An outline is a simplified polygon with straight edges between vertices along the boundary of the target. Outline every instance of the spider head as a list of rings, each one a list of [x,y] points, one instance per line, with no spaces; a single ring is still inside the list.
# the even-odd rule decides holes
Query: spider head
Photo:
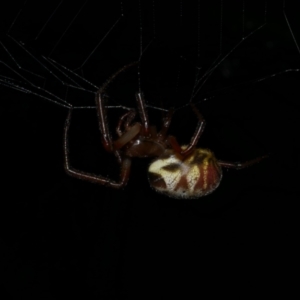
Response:
[[[157,191],[173,198],[194,199],[204,196],[214,191],[218,186],[222,177],[222,170],[213,153],[206,149],[199,148],[194,150],[192,154],[187,157],[181,158],[171,149],[167,149],[164,154],[153,161],[148,168],[148,174],[150,185]]]

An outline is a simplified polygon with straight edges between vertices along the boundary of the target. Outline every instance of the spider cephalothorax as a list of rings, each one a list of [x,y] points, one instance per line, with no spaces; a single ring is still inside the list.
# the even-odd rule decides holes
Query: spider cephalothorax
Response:
[[[150,126],[144,98],[142,92],[136,93],[136,98],[140,122],[134,122],[136,115],[136,110],[130,110],[120,117],[116,130],[118,138],[113,141],[108,125],[106,114],[106,108],[104,102],[104,91],[112,80],[119,74],[128,68],[138,64],[139,63],[135,62],[120,69],[98,90],[95,97],[102,140],[102,144],[106,151],[115,155],[120,165],[121,170],[120,175],[120,180],[117,182],[105,177],[84,172],[77,170],[70,166],[69,158],[68,135],[70,124],[72,109],[70,109],[66,122],[64,134],[64,145],[65,169],[68,174],[74,177],[114,188],[120,188],[125,186],[129,178],[132,158],[139,158],[156,157],[150,165],[148,171],[150,186],[159,192],[174,198],[181,198],[190,199],[202,197],[214,191],[218,186],[222,178],[222,167],[240,169],[251,165],[258,162],[267,156],[263,156],[243,163],[235,162],[228,162],[217,160],[214,155],[210,150],[200,148],[196,148],[196,146],[205,126],[205,120],[194,105],[190,105],[199,121],[189,144],[184,146],[180,146],[175,137],[167,134],[171,122],[173,111],[169,111],[163,120],[161,129],[158,132],[155,126]]]

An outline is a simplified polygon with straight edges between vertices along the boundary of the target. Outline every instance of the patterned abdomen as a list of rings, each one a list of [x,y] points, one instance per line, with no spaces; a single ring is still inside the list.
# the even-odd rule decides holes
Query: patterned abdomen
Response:
[[[199,149],[195,149],[194,153],[188,157],[181,160],[181,159],[176,156],[172,150],[168,150],[161,156],[153,161],[148,168],[148,173],[150,185],[157,191],[174,198],[194,199],[204,196],[214,191],[218,186],[222,177],[222,170],[212,152],[206,149],[197,148]]]

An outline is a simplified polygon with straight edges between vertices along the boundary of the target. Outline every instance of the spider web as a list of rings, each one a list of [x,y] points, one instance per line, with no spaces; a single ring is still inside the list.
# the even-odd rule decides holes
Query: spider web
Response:
[[[132,79],[130,72],[120,77],[121,85],[112,86],[112,91],[117,90],[124,96],[123,88],[131,83],[133,90],[142,89],[146,95],[148,106],[181,107],[192,101],[197,103],[228,90],[232,90],[291,69],[296,69],[294,56],[299,55],[299,48],[292,30],[293,20],[290,7],[289,21],[284,9],[285,2],[281,1],[272,4],[262,1],[258,3],[243,1],[239,4],[229,5],[218,0],[207,4],[197,0],[186,5],[181,1],[174,2],[172,6],[163,6],[153,1],[143,3],[139,1],[131,2],[113,1],[98,10],[87,0],[71,7],[64,1],[55,1],[47,6],[31,1],[11,1],[12,7],[7,9],[3,18],[4,33],[1,46],[1,85],[43,98],[63,107],[71,105],[93,106],[93,94],[116,70],[129,63],[141,59],[141,66],[137,78]],[[133,97],[124,97],[110,101],[121,102],[121,106],[135,106]],[[293,56],[285,61],[284,56]]]

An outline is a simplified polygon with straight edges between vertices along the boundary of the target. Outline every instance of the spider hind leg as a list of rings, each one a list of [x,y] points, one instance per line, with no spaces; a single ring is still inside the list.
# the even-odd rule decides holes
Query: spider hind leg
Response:
[[[242,162],[230,162],[219,160],[218,159],[218,164],[223,167],[226,168],[230,168],[237,169],[237,170],[245,168],[253,165],[257,163],[258,163],[264,159],[269,157],[268,155],[264,155],[248,161]]]

